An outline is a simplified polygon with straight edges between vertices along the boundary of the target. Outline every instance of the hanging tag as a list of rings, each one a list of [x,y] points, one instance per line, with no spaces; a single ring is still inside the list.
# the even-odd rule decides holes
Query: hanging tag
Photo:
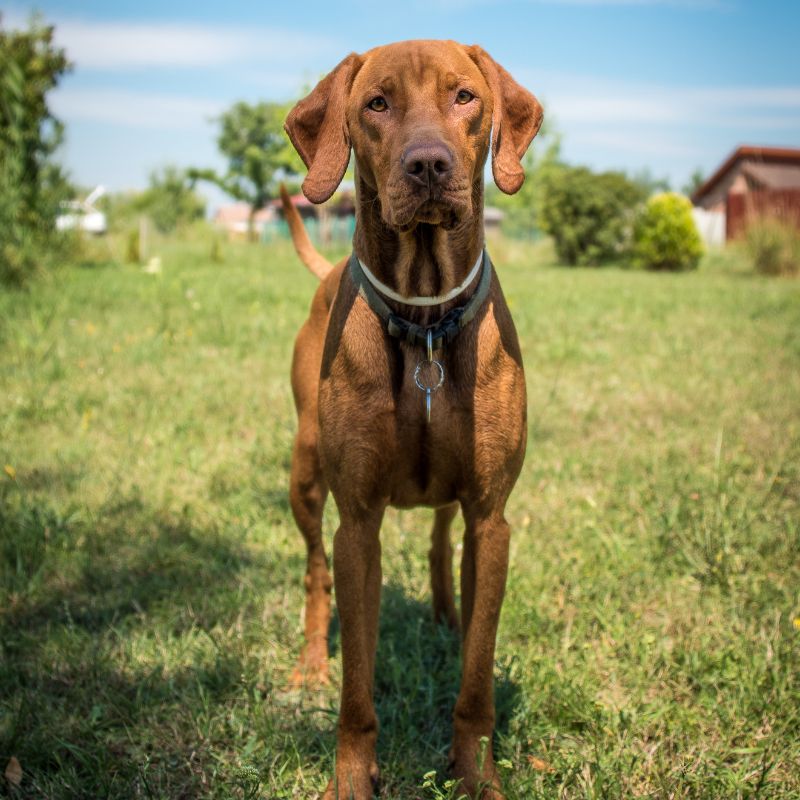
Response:
[[[418,388],[425,393],[426,423],[430,423],[431,407],[431,395],[442,386],[444,379],[444,369],[442,364],[437,360],[433,360],[432,339],[432,330],[427,330],[427,359],[419,362],[415,369],[414,380]],[[428,385],[423,382],[421,373],[424,367],[429,365],[435,367],[438,371],[438,379],[436,383],[432,385]]]

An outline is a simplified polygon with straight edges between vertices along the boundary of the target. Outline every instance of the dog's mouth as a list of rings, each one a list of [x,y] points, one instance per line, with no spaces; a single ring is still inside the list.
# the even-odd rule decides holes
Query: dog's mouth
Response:
[[[412,216],[401,228],[407,230],[419,224],[437,225],[447,228],[454,226],[459,221],[459,215],[457,210],[453,205],[437,200],[429,199],[420,204],[415,211]]]
[[[389,213],[385,221],[391,226],[405,232],[412,230],[419,224],[437,225],[445,229],[450,229],[456,226],[471,210],[469,195],[462,192],[431,190],[427,197],[414,196],[405,198],[400,202],[392,203],[388,209]]]

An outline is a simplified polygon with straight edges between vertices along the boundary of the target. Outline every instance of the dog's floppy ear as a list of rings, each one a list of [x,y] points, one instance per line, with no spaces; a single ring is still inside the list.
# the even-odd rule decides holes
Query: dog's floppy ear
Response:
[[[492,170],[495,182],[504,193],[513,194],[519,190],[524,180],[524,173],[520,161],[529,145],[541,126],[543,119],[543,109],[536,97],[515,81],[510,74],[480,47],[476,45],[466,49],[481,71],[493,95],[492,136],[491,148],[492,156]]]
[[[349,162],[350,144],[346,118],[346,102],[352,82],[360,62],[359,56],[353,53],[340,62],[328,75],[321,80],[309,95],[298,102],[288,115],[284,127],[291,141],[309,170],[302,186],[305,195],[312,203],[321,203],[330,198],[340,183]]]

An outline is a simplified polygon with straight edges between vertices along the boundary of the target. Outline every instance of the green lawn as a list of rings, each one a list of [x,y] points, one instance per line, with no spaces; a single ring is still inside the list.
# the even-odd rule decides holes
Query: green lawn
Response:
[[[226,245],[223,263],[211,263],[208,242],[162,244],[162,274],[111,264],[69,268],[28,292],[0,294],[0,477],[0,770],[15,756],[24,771],[19,788],[1,779],[0,796],[44,798],[306,798],[323,789],[333,760],[337,688],[299,696],[284,689],[300,643],[304,550],[287,505],[288,467],[294,420],[288,376],[293,334],[303,319],[315,285],[286,243],[269,248]],[[510,798],[800,798],[800,286],[754,276],[732,258],[709,260],[693,275],[553,268],[544,249],[498,241],[492,249],[521,337],[528,379],[530,440],[525,467],[507,511],[513,534],[511,571],[498,641],[496,752]],[[451,711],[458,685],[458,641],[430,621],[427,558],[430,511],[388,512],[384,527],[384,588],[376,685],[383,798],[455,797],[445,782]],[[332,628],[334,685],[340,676],[336,622]],[[330,503],[326,528],[332,534],[337,516]]]

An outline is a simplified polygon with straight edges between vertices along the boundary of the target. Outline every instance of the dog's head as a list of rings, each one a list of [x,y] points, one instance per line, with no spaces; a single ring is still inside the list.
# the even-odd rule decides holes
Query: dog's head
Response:
[[[448,227],[473,214],[473,187],[480,178],[490,148],[494,180],[503,193],[514,194],[525,180],[520,160],[542,123],[542,108],[534,96],[478,46],[467,47],[450,41],[411,41],[375,48],[362,55],[350,54],[291,110],[284,127],[309,170],[302,189],[311,202],[322,203],[334,193],[346,170],[352,145],[360,178],[378,194],[384,223],[396,229],[409,230],[419,223],[439,224]]]

